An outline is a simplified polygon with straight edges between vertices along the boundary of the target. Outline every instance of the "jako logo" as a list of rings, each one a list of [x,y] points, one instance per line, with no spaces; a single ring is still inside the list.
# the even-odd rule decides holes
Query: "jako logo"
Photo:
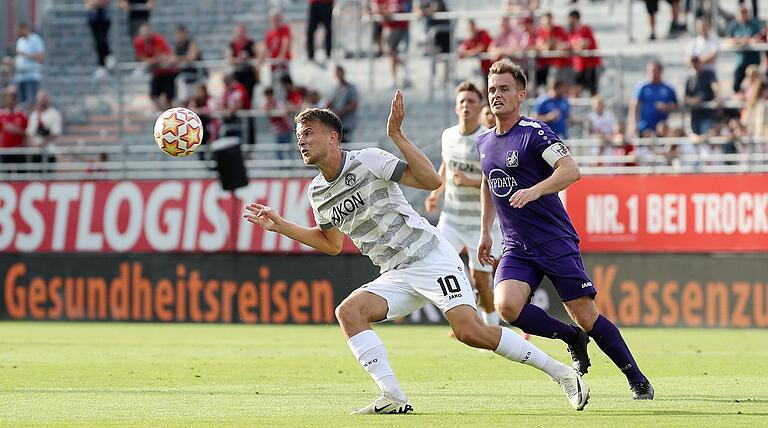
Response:
[[[520,362],[521,363],[525,363],[531,356],[531,351],[528,351],[525,356]]]
[[[490,189],[496,197],[505,197],[510,195],[514,187],[517,186],[516,180],[508,175],[504,170],[498,169],[494,169],[490,171],[487,181]]]
[[[372,364],[377,362],[378,360],[376,359],[372,359],[374,360],[368,361],[367,362],[363,364],[364,368],[365,368]]]
[[[333,225],[338,227],[346,217],[354,213],[360,206],[364,206],[365,204],[359,192],[358,192],[340,202],[340,203],[333,207],[332,212],[331,221]]]
[[[586,282],[581,285],[582,290],[584,288],[592,287],[593,286],[592,282]]]

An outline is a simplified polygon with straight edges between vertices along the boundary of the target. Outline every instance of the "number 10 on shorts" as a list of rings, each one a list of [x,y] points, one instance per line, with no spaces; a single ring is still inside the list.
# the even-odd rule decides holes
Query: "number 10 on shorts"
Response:
[[[444,277],[438,278],[437,281],[442,291],[444,296],[446,296],[451,293],[457,293],[461,291],[459,282],[457,278],[453,275],[449,275]]]

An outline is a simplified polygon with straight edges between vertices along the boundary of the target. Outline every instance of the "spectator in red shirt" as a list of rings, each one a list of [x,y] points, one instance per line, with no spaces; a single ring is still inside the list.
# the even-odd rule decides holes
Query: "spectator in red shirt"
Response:
[[[571,97],[579,97],[583,89],[589,90],[591,96],[597,95],[599,88],[599,68],[601,65],[601,58],[597,56],[574,56],[572,58],[575,75],[575,82],[571,91]],[[574,10],[569,13],[568,17],[569,25],[568,38],[571,49],[575,52],[593,50],[597,50],[598,46],[592,30],[590,26],[581,23],[579,11]]]
[[[220,124],[218,119],[214,117],[218,109],[215,100],[209,94],[205,83],[199,83],[195,86],[194,91],[187,104],[187,108],[197,113],[201,120],[204,131],[201,144],[208,144],[217,139]],[[200,157],[204,158],[204,153],[200,152]]]
[[[500,33],[493,40],[487,51],[496,59],[500,59],[504,57],[510,58],[514,62],[522,65],[525,69],[529,69],[528,62],[525,52],[534,47],[533,22],[532,17],[526,15],[518,20],[519,25],[513,26],[509,17],[503,17],[500,22]]]
[[[493,39],[486,30],[479,28],[474,20],[470,19],[468,22],[469,33],[469,37],[461,43],[457,50],[457,54],[459,58],[479,57],[486,53]],[[488,58],[480,58],[480,70],[485,80],[487,80],[488,72],[492,64],[492,60]]]
[[[392,14],[406,13],[406,7],[405,0],[382,0],[371,3],[374,8],[373,12],[381,17],[383,29],[387,30],[387,43],[388,51],[391,61],[391,69],[393,81],[393,87],[398,86],[398,68],[402,74],[401,84],[404,88],[411,85],[409,78],[404,56],[408,48],[409,38],[409,21],[405,20],[396,20],[392,18]]]
[[[237,116],[238,111],[248,110],[252,107],[250,97],[244,85],[233,78],[233,74],[229,73],[223,76],[224,92],[222,96],[221,107],[223,121],[221,134],[226,137],[237,137],[243,140],[246,136],[248,132],[248,120],[244,118],[242,119]]]
[[[26,128],[28,124],[28,120],[26,115],[23,110],[17,108],[17,98],[14,86],[9,86],[3,90],[3,107],[0,111],[0,147],[7,148],[16,148],[24,146]],[[26,160],[26,155],[20,154],[4,154],[0,156],[0,163],[24,163]]]
[[[296,114],[301,108],[303,104],[307,89],[303,87],[294,84],[291,77],[287,75],[281,76],[280,82],[283,88],[284,98],[285,98],[284,105],[289,114]]]
[[[267,87],[263,92],[264,98],[264,102],[262,108],[270,114],[269,120],[275,144],[290,144],[292,141],[292,125],[289,119],[289,113],[283,104],[279,102],[271,87]],[[289,158],[293,153],[283,149],[278,149],[277,154],[279,159]]]
[[[265,42],[267,51],[272,64],[273,81],[279,80],[275,77],[289,74],[289,68],[291,57],[291,33],[290,28],[287,24],[283,23],[281,14],[277,11],[271,11],[270,16],[272,26],[265,36]]]
[[[245,24],[240,23],[235,25],[233,32],[233,38],[225,52],[225,56],[232,66],[234,70],[233,75],[236,80],[244,85],[249,96],[252,96],[255,86],[259,84],[259,65],[262,59],[261,51],[256,43],[248,36]],[[256,59],[256,64],[251,63]]]
[[[140,27],[139,34],[133,41],[135,52],[137,59],[147,65],[152,76],[150,86],[150,95],[158,110],[164,110],[169,108],[175,96],[175,78],[178,73],[178,69],[175,63],[174,57],[168,44],[162,35],[155,32],[149,24],[145,24]]]
[[[539,52],[546,53],[554,53],[568,50],[570,48],[567,34],[564,28],[554,23],[552,13],[547,11],[541,17],[539,26],[535,31],[536,48]],[[538,58],[536,62],[535,84],[537,88],[543,85],[546,87],[549,78],[562,81],[569,85],[573,82],[573,71],[570,58],[566,53],[563,57],[554,57]],[[550,70],[554,72],[550,75]]]

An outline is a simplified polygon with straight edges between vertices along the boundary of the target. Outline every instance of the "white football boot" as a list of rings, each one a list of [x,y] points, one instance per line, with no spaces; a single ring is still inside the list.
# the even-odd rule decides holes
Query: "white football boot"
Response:
[[[587,405],[589,398],[589,388],[576,370],[569,370],[562,375],[554,379],[565,394],[573,408],[578,411],[581,411]]]
[[[403,402],[397,401],[385,395],[382,395],[372,402],[372,403],[365,407],[352,412],[351,414],[398,414],[413,413],[413,406],[410,400]]]

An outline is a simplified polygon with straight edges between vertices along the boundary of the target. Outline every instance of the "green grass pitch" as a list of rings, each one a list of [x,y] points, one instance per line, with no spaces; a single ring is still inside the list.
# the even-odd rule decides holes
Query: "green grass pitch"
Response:
[[[415,415],[349,416],[348,412],[369,403],[377,395],[375,386],[353,358],[337,326],[278,326],[87,323],[43,323],[1,322],[0,327],[0,426],[106,426],[110,425],[161,426],[404,426],[489,426],[768,426],[768,330],[627,329],[623,331],[639,363],[656,387],[655,401],[633,402],[624,378],[595,345],[590,344],[593,367],[585,378],[592,388],[592,399],[584,412],[573,412],[555,384],[536,370],[462,345],[447,337],[448,327],[382,326],[376,329],[388,347],[391,363],[416,409]],[[561,342],[535,337],[532,341],[563,362],[569,358]]]

